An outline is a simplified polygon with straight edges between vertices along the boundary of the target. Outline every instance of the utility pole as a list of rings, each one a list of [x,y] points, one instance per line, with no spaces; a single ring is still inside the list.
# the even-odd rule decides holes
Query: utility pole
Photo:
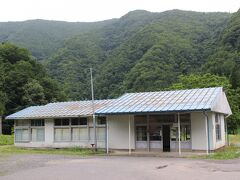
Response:
[[[91,87],[92,101],[92,108],[93,120],[94,134],[94,148],[96,152],[97,150],[97,141],[96,128],[96,124],[95,111],[94,96],[93,80],[92,69],[93,68],[90,68],[91,80]]]

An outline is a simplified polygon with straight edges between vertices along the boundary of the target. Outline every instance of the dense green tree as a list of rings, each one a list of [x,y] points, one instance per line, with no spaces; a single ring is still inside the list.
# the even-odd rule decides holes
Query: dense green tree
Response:
[[[235,89],[240,88],[240,64],[236,63],[236,64],[232,69],[231,75],[230,78],[231,83],[233,88]]]
[[[18,47],[12,44],[4,43],[0,45],[0,100],[0,107],[1,115],[6,115],[14,112],[28,106],[41,104],[45,104],[49,102],[64,100],[65,96],[59,86],[59,84],[49,78],[44,67],[32,59],[31,55],[26,49]]]
[[[178,82],[173,84],[169,87],[166,89],[186,89],[199,88],[218,87],[220,86],[225,88],[227,90],[231,88],[231,85],[227,77],[210,74],[209,73],[205,74],[200,73],[198,74],[180,75],[178,78]]]
[[[46,104],[47,102],[47,101],[44,94],[44,89],[39,83],[37,80],[33,80],[27,83],[23,86],[24,95],[22,97],[22,103],[27,105],[28,106],[39,105]]]

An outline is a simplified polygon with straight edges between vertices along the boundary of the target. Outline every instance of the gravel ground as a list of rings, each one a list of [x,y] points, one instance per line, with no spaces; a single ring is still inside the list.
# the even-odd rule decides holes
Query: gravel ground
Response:
[[[44,179],[59,180],[85,179],[90,180],[100,179],[109,180],[127,180],[125,179],[134,180],[153,180],[157,179],[166,180],[186,179],[197,180],[213,179],[222,180],[239,180],[240,176],[240,159],[230,160],[205,160],[181,158],[144,157],[111,156],[93,157],[88,157],[82,158],[78,156],[48,155],[20,155],[4,156],[0,156],[0,179],[7,180],[21,180],[22,179],[27,180],[29,179],[40,180]]]

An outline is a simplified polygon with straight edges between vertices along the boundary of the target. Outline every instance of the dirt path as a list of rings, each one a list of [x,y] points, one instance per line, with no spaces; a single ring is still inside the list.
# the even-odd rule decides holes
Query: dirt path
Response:
[[[203,180],[207,179],[230,180],[239,180],[240,176],[240,159],[223,161],[203,160],[180,158],[170,158],[148,157],[128,157],[124,156],[96,157],[92,157],[82,158],[78,156],[47,155],[13,155],[15,156],[3,157],[0,156],[0,172],[1,174],[0,179],[15,179],[23,179],[28,180],[32,179],[36,180],[45,179],[57,180],[65,179],[69,180],[74,179],[86,179],[90,180],[94,179],[115,180],[121,179],[142,180],[140,179],[149,180],[159,179],[164,180],[180,179]]]

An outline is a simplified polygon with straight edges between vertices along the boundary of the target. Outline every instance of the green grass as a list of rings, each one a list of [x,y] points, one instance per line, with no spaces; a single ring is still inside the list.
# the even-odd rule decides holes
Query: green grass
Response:
[[[234,145],[239,144],[240,144],[240,134],[236,134],[238,135],[229,135],[230,144]]]
[[[14,143],[14,135],[0,135],[0,145],[13,145]]]
[[[69,155],[79,155],[83,156],[94,155],[99,154],[97,155],[104,154],[104,151],[100,150],[98,152],[94,152],[93,149],[87,149],[78,147],[68,148],[62,148],[58,149],[50,148],[24,148],[16,147],[12,144],[14,144],[14,135],[0,135],[0,152],[1,156],[3,154],[7,155],[8,154],[50,154]]]
[[[24,148],[16,147],[13,145],[6,145],[4,146],[0,146],[0,154],[10,155],[15,154],[49,154],[68,155],[77,155],[84,156],[95,155],[99,155],[104,154],[104,151],[100,150],[98,152],[94,152],[94,150],[90,149],[83,149],[78,147],[70,148],[63,148],[59,149],[49,148]]]
[[[227,146],[229,147],[224,147],[224,148],[213,153],[205,157],[208,159],[212,159],[221,160],[231,159],[240,158],[240,147],[232,146]]]

